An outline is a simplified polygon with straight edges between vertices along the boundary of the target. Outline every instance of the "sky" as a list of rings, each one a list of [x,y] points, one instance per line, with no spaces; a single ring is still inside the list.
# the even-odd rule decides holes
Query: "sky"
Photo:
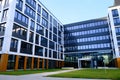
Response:
[[[92,19],[99,18],[107,16],[108,11],[108,7],[112,6],[114,2],[114,0],[40,0],[46,7],[56,18],[64,24],[67,24],[77,22],[88,20]]]

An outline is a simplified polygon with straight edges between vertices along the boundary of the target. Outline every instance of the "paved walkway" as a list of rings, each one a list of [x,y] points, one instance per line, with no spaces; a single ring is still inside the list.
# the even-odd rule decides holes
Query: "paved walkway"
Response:
[[[72,71],[77,70],[75,69],[73,70],[67,70],[54,72],[49,72],[36,74],[25,75],[19,76],[3,75],[0,75],[0,80],[102,80],[100,79],[82,79],[68,78],[58,78],[48,77],[44,77],[48,75],[60,73]],[[104,80],[105,80],[105,79],[104,78]]]

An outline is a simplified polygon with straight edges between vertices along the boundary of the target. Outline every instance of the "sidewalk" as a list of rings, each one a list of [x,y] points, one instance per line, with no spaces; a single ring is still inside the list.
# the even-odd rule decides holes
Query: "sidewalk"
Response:
[[[100,79],[84,79],[70,78],[58,78],[48,77],[44,77],[49,75],[61,73],[73,71],[78,69],[75,69],[71,70],[67,70],[54,72],[50,72],[35,74],[24,75],[18,76],[4,75],[0,75],[0,80],[102,80]],[[104,80],[105,80],[105,79],[104,78]]]

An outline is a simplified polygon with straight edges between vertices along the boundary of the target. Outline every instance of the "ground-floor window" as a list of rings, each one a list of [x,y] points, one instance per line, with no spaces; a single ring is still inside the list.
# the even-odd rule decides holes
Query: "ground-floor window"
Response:
[[[34,68],[37,68],[37,58],[34,58]]]
[[[16,57],[15,55],[9,55],[8,59],[8,63],[7,68],[8,70],[13,69],[14,69],[15,65],[15,61]]]
[[[20,56],[19,58],[19,62],[18,69],[24,69],[24,61],[25,57],[24,56]]]
[[[27,60],[27,69],[30,69],[31,67],[32,58],[30,57],[28,57]]]

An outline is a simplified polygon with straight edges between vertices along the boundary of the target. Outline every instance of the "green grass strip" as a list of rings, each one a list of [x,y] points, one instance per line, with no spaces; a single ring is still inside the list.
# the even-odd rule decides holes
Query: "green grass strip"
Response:
[[[83,78],[96,79],[109,79],[116,80],[120,80],[120,69],[105,69],[107,70],[103,69],[84,69],[80,70],[69,72],[64,73],[60,74],[51,75],[48,77],[56,77],[69,78]]]
[[[51,72],[63,70],[66,70],[64,69],[50,69],[46,70],[27,70],[23,71],[25,70],[12,71],[0,72],[0,75],[21,75],[34,74],[38,73]]]

